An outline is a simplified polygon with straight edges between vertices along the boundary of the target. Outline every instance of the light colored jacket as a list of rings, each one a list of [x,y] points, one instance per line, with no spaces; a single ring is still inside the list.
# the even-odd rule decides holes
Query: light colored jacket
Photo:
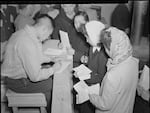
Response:
[[[100,93],[100,95],[97,101],[97,103],[95,103],[96,109],[96,113],[133,113],[133,109],[135,97],[137,84],[138,80],[138,60],[131,56],[126,59],[126,60],[115,66],[110,69],[106,74],[102,82]]]
[[[6,51],[5,51],[3,64],[1,66],[1,72],[2,76],[6,76],[13,79],[27,78],[28,76],[31,81],[35,82],[47,79],[48,78],[53,74],[53,69],[51,68],[46,68],[46,69],[41,67],[41,64],[45,62],[49,62],[51,59],[45,56],[44,55],[42,49],[42,44],[37,37],[33,27],[27,25],[25,28],[14,33],[9,40],[7,44]]]

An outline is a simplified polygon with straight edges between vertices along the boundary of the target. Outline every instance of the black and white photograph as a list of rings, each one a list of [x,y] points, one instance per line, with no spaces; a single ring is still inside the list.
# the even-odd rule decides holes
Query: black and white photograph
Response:
[[[60,1],[56,2],[49,1],[27,2],[23,1],[22,3],[13,1],[9,3],[3,2],[0,5],[0,34],[1,58],[0,62],[1,68],[1,113],[149,113],[150,109],[149,104],[150,93],[149,82],[149,71],[150,67],[149,58],[149,40],[150,36],[149,27],[149,0],[125,0],[121,2],[108,2],[99,0],[99,2],[95,1],[85,2],[77,1],[71,2]]]

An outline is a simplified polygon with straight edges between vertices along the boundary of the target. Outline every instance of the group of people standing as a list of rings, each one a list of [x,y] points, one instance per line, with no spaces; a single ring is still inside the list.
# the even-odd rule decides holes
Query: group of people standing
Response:
[[[5,78],[6,82],[6,86],[10,89],[16,92],[23,93],[33,93],[42,92],[45,94],[47,102],[47,109],[48,113],[50,113],[51,109],[52,77],[57,70],[61,67],[61,63],[57,60],[43,54],[42,50],[42,46],[43,42],[47,39],[56,39],[60,40],[59,33],[59,29],[68,33],[70,43],[72,47],[67,50],[73,54],[73,67],[78,66],[83,63],[89,67],[92,71],[91,78],[85,81],[89,86],[98,83],[100,84],[100,90],[99,95],[91,94],[90,96],[89,94],[90,100],[84,103],[80,104],[78,108],[80,113],[132,113],[133,109],[134,102],[136,90],[136,86],[138,81],[138,60],[132,56],[132,47],[129,38],[125,32],[115,27],[110,26],[106,25],[100,21],[96,20],[92,20],[90,21],[86,12],[78,10],[78,6],[75,4],[61,4],[59,7],[59,14],[54,19],[47,14],[41,13],[37,14],[35,20],[33,19],[33,15],[28,13],[29,18],[27,19],[22,14],[16,18],[15,24],[17,31],[13,33],[7,43],[5,51],[4,58],[3,62],[1,66],[1,73]],[[43,68],[40,64],[51,61],[54,61],[54,65],[47,68]],[[26,15],[28,10],[32,11],[30,4],[25,11],[19,11]]]

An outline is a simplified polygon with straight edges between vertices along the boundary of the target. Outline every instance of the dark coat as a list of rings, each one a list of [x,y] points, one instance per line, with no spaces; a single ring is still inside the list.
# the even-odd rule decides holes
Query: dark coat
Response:
[[[91,47],[89,51],[89,55],[88,68],[90,68],[92,71],[91,75],[91,79],[85,80],[85,81],[89,86],[94,84],[98,83],[102,84],[101,83],[105,74],[107,70],[106,69],[106,65],[108,57],[107,54],[106,54],[103,46],[101,46],[101,50],[99,51],[95,51],[93,54],[93,47]],[[81,104],[80,105],[79,109],[80,113],[95,113],[95,106],[93,106],[91,102],[89,100]]]
[[[101,50],[99,51],[96,50],[93,54],[93,48],[91,47],[89,52],[89,56],[88,67],[89,68],[92,70],[91,77],[91,79],[85,80],[88,85],[96,84],[97,83],[101,83],[105,74],[107,70],[106,65],[108,58],[107,54],[106,54],[103,46],[101,46]]]
[[[74,67],[78,66],[79,64],[80,66],[80,59],[83,54],[87,54],[89,50],[89,46],[86,42],[85,39],[86,38],[81,35],[83,34],[78,33],[75,28],[74,25],[73,20],[71,20],[66,16],[64,11],[62,10],[64,9],[61,9],[59,15],[55,18],[54,22],[55,20],[55,26],[54,31],[52,35],[53,40],[54,39],[58,39],[60,40],[59,34],[59,30],[61,30],[67,32],[69,36],[69,40],[71,44],[73,49],[75,49],[75,54],[73,58],[74,63]]]
[[[0,11],[0,16],[1,18],[0,19],[2,22],[3,23],[2,26],[0,24],[0,29],[1,33],[0,37],[0,41],[3,42],[8,40],[12,34],[13,33],[15,32],[15,28],[13,22],[11,22],[10,18],[13,17],[13,20],[16,18],[17,14],[16,8],[12,6],[8,6],[7,4],[7,8],[2,11],[4,12]]]
[[[120,29],[121,30],[125,31],[126,28],[130,28],[131,22],[131,16],[129,11],[126,5],[124,4],[119,4],[114,10],[111,17],[111,25]]]

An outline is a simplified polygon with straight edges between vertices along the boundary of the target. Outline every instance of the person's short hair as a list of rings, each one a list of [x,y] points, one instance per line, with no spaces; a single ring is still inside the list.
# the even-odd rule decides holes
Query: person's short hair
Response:
[[[53,29],[55,27],[54,20],[54,19],[47,14],[40,14],[36,17],[34,25],[38,23],[39,23],[40,19],[45,18],[46,18],[50,19]]]
[[[30,4],[19,4],[18,7],[21,11],[22,10],[28,6]]]
[[[84,19],[87,23],[89,21],[89,17],[87,13],[84,11],[78,11],[75,16],[75,17],[78,16],[83,16]]]

